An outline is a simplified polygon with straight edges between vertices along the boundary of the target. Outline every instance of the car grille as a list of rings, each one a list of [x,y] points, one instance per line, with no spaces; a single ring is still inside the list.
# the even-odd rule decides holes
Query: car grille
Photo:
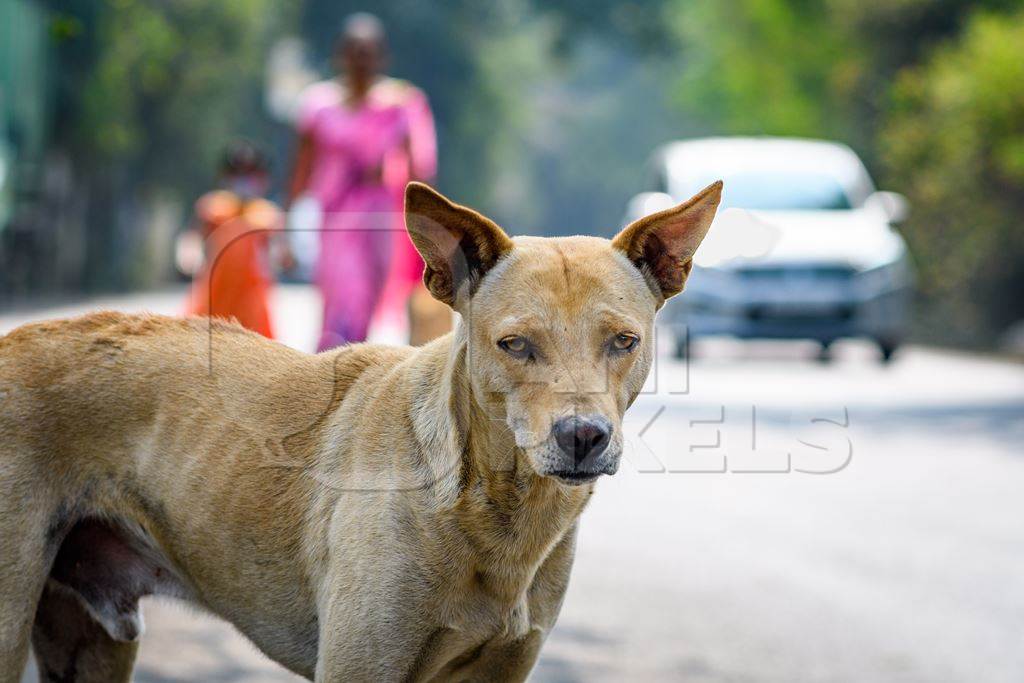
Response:
[[[759,283],[768,284],[782,282],[823,283],[844,283],[850,281],[856,272],[850,267],[838,265],[800,265],[798,266],[779,266],[737,269],[737,273],[744,281],[752,284]]]
[[[853,280],[855,273],[853,269],[840,264],[800,264],[756,268],[748,267],[739,271],[740,280],[744,285],[746,300],[745,312],[748,319],[753,321],[764,320],[812,320],[841,322],[851,320],[856,314],[853,298]]]
[[[847,322],[854,318],[857,309],[852,305],[839,305],[809,309],[802,309],[788,310],[784,307],[757,305],[747,307],[745,313],[748,320],[755,321],[771,320],[777,322],[797,322],[813,320],[820,322]]]

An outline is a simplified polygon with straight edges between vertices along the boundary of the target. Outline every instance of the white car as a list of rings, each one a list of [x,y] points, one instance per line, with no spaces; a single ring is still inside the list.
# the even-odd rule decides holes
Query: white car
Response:
[[[631,199],[626,216],[628,221],[678,203],[719,178],[724,180],[723,202],[706,241],[697,252],[685,294],[669,302],[666,316],[676,330],[676,354],[687,354],[687,337],[724,334],[742,338],[811,339],[821,343],[822,358],[828,358],[829,344],[842,337],[867,337],[876,343],[884,361],[889,361],[905,336],[913,275],[905,242],[893,225],[904,218],[908,207],[902,195],[876,191],[864,164],[850,148],[838,143],[803,139],[722,137],[672,142],[656,152],[651,163],[650,190]]]

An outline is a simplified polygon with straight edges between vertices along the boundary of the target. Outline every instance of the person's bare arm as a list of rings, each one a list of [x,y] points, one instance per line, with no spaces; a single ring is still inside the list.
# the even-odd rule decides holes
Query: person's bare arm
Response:
[[[285,199],[285,211],[290,210],[295,200],[308,190],[315,152],[312,135],[307,132],[301,132],[299,137],[292,170]],[[283,232],[274,241],[278,249],[278,262],[283,270],[290,271],[295,267],[297,262],[287,237]],[[282,221],[281,227],[283,231],[287,227],[287,221]]]
[[[312,136],[308,133],[301,133],[299,139],[289,185],[286,206],[290,207],[294,200],[303,194],[308,188],[313,162],[314,148]]]
[[[410,162],[409,179],[425,182],[432,182],[437,170],[437,146],[436,131],[432,113],[426,97],[421,91],[415,90],[411,101],[407,106],[407,112],[409,123],[408,135],[405,141],[407,146],[408,158]]]

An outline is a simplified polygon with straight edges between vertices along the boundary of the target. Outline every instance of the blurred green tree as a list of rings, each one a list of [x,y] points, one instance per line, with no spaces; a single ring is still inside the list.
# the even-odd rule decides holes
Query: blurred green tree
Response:
[[[1011,15],[982,12],[972,16],[962,35],[937,49],[923,65],[901,71],[893,89],[893,108],[880,135],[879,150],[888,174],[914,201],[915,212],[905,231],[916,252],[925,303],[923,324],[930,335],[941,335],[962,344],[983,345],[1012,323],[1024,319],[1024,231],[1021,224],[1024,204],[1024,10]]]
[[[685,63],[676,87],[678,105],[703,117],[709,130],[738,134],[764,134],[817,136],[845,134],[851,127],[841,102],[862,57],[850,37],[833,23],[828,4],[804,0],[725,0],[712,3],[674,2],[669,11],[669,19],[679,34],[680,50]]]
[[[53,145],[72,162],[78,187],[88,208],[84,284],[93,288],[118,288],[159,280],[167,271],[167,263],[152,263],[147,254],[166,255],[166,249],[152,250],[146,241],[170,238],[150,231],[154,211],[181,203],[209,185],[215,176],[215,160],[225,141],[236,135],[264,136],[270,125],[261,102],[262,69],[269,41],[288,24],[290,9],[271,0],[177,0],[171,3],[142,0],[64,0],[52,3],[52,34],[56,49],[59,87]]]

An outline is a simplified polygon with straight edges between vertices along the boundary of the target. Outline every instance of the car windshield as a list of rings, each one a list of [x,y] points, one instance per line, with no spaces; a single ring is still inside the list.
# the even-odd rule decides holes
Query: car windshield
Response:
[[[687,197],[720,177],[725,181],[721,208],[732,208],[770,210],[842,210],[852,208],[850,200],[840,183],[830,176],[812,172],[797,172],[784,170],[777,172],[762,171],[729,173],[688,180],[687,184]]]

